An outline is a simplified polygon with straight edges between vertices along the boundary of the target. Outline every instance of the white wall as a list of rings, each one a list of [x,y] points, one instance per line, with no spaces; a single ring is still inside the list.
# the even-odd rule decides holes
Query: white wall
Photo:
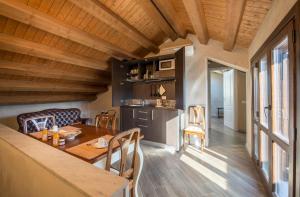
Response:
[[[95,116],[103,111],[107,111],[108,110],[113,109],[117,111],[117,128],[119,128],[119,107],[112,107],[112,87],[110,86],[108,90],[104,93],[100,94],[99,93],[96,100],[91,102],[85,103],[82,107],[83,110],[87,112],[87,116],[93,119],[93,122],[95,117]]]
[[[223,74],[214,72],[210,72],[210,88],[211,97],[210,95],[211,107],[211,116],[217,117],[218,113],[217,108],[219,107],[223,107]]]
[[[200,44],[196,36],[192,35],[188,35],[188,37],[194,44],[194,52],[192,56],[186,56],[186,81],[185,88],[186,106],[198,104],[202,104],[207,106],[209,99],[207,93],[208,87],[207,80],[208,74],[207,63],[207,59],[210,59],[221,64],[243,71],[248,72],[249,65],[248,50],[243,48],[236,47],[232,52],[230,52],[223,50],[223,43],[213,40],[209,40],[208,44],[204,45]],[[206,111],[206,116],[209,117],[210,115],[209,111]],[[250,104],[250,99],[246,101]],[[209,123],[207,118],[207,120],[207,126]]]

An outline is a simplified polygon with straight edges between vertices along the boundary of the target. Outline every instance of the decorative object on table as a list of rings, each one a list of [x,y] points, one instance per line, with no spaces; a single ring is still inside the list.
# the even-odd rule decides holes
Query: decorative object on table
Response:
[[[58,146],[59,142],[59,135],[58,131],[54,131],[56,132],[53,132],[53,146]]]
[[[61,146],[65,145],[65,140],[66,139],[62,138],[60,139],[59,140],[58,145]]]
[[[107,148],[108,144],[107,140],[105,138],[101,137],[102,138],[98,138],[97,142],[93,143],[92,146],[96,148],[101,148],[99,149],[103,148]]]
[[[113,130],[117,129],[116,128],[116,111],[114,110],[108,110],[107,112],[103,112],[100,114],[96,115],[96,121],[95,119],[96,125],[96,127],[105,128],[109,128]]]
[[[201,142],[201,150],[203,151],[205,144],[205,131],[206,127],[205,116],[205,108],[202,106],[199,105],[195,106],[190,106],[188,110],[189,114],[189,126],[183,130],[183,146],[185,143],[186,135],[188,138],[188,144],[190,144],[190,136],[192,135],[197,137]]]
[[[75,137],[79,135],[80,133],[81,135],[81,129],[76,127],[70,126],[66,126],[61,128],[60,128],[58,132],[60,136],[64,138],[69,141],[71,141],[75,139]]]
[[[129,189],[132,196],[137,196],[137,188],[140,175],[142,170],[143,162],[143,154],[140,147],[140,128],[135,128],[130,130],[122,132],[113,137],[109,142],[107,157],[105,170],[118,174],[119,176],[127,178],[129,181]],[[119,169],[112,168],[111,163],[114,147],[116,143],[119,143],[121,152],[121,159],[119,163]],[[128,155],[129,145],[134,144],[133,157],[127,157]],[[132,164],[129,169],[125,167],[128,161]]]
[[[48,131],[45,127],[41,132],[42,132],[42,141],[47,141],[48,139]]]

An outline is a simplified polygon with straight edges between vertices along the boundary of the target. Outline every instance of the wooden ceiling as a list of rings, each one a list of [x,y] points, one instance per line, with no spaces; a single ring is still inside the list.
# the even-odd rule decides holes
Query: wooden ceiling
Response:
[[[209,38],[223,42],[225,50],[232,50],[236,45],[248,48],[260,24],[271,6],[272,0],[121,0],[0,0],[0,104],[8,104],[79,100],[91,100],[95,98],[96,94],[106,91],[110,81],[110,73],[109,62],[110,58],[127,59],[141,58],[150,52],[158,52],[158,46],[168,39],[174,40],[178,38],[185,38],[188,33],[196,34],[201,44],[207,44]]]

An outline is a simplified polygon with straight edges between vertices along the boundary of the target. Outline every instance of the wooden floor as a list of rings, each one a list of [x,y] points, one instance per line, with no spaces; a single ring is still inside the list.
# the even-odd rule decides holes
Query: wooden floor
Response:
[[[209,197],[219,197],[223,196],[230,197],[238,196],[245,197],[253,197],[266,196],[262,184],[259,180],[258,176],[244,146],[245,140],[245,134],[239,133],[235,133],[234,131],[226,132],[226,128],[222,127],[221,122],[217,121],[212,127],[210,138],[212,145],[207,148],[204,152],[199,152],[198,148],[193,148],[192,146],[188,146],[185,151],[173,154],[161,148],[157,148],[145,145],[142,145],[144,156],[144,166],[139,184],[140,188],[139,191],[144,197],[148,196],[154,197],[158,196],[160,197],[193,196],[198,197],[202,196]]]

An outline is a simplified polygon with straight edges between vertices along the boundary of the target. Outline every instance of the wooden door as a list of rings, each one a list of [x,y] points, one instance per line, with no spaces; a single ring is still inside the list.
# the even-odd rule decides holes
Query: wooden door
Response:
[[[224,106],[224,125],[225,125],[235,130],[236,128],[237,130],[236,126],[235,107],[235,72],[233,69],[223,73],[223,84]]]

